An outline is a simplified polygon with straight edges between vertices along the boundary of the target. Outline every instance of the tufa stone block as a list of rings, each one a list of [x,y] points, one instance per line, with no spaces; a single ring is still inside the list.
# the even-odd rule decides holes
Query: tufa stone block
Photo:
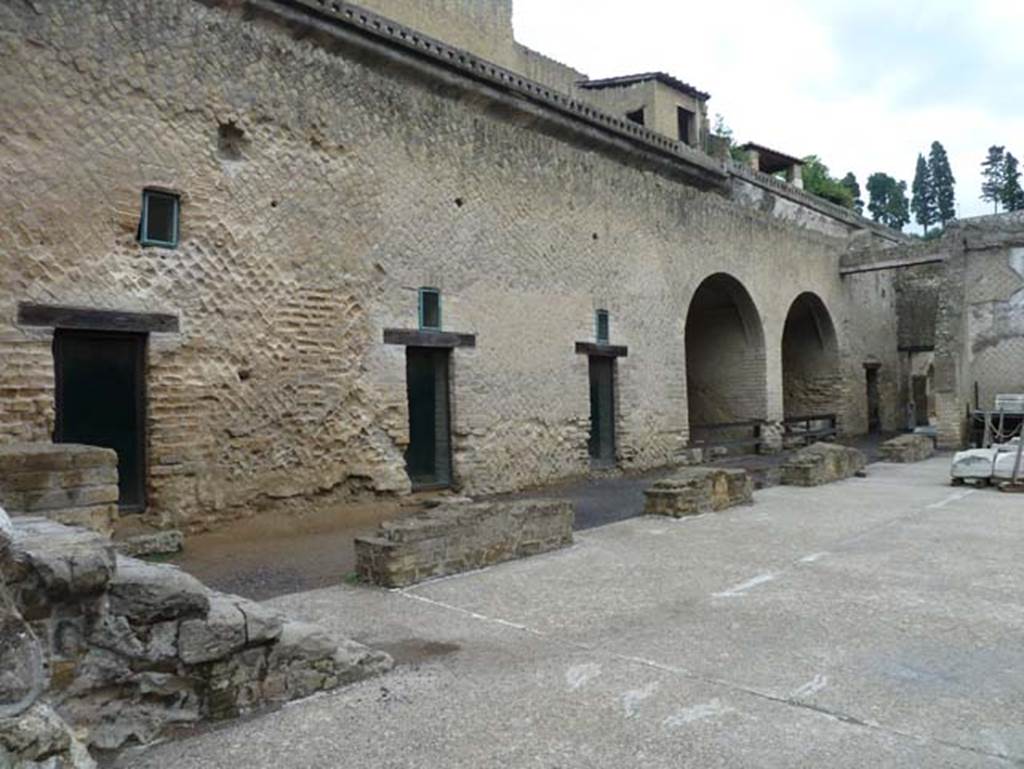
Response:
[[[681,517],[722,510],[732,507],[753,502],[753,484],[747,472],[741,469],[696,467],[686,469],[669,478],[658,481],[645,491],[645,514]]]
[[[881,444],[879,451],[884,461],[895,463],[910,463],[922,461],[934,455],[934,441],[930,436],[919,434],[908,434],[896,437]]]
[[[819,442],[800,450],[783,463],[781,484],[807,487],[822,485],[853,477],[862,473],[867,464],[865,455],[857,449],[837,444]]]
[[[481,568],[508,560],[539,554],[571,544],[575,509],[566,501],[542,500],[518,500],[470,504],[463,503],[439,507],[418,516],[382,524],[375,536],[359,538],[355,543],[358,573],[364,581],[387,587],[403,587],[432,578]]]

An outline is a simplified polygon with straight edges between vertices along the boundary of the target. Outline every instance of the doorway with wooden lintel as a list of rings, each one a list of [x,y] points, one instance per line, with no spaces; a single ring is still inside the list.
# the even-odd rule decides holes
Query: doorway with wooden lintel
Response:
[[[53,439],[57,443],[74,443],[111,448],[118,454],[119,506],[122,513],[142,513],[147,506],[147,389],[146,360],[149,336],[153,333],[179,333],[179,318],[174,314],[146,313],[21,302],[18,307],[18,325],[52,328],[55,384],[55,419]]]
[[[409,438],[404,455],[406,469],[413,491],[439,490],[455,485],[451,432],[454,392],[451,373],[455,362],[453,351],[459,348],[475,348],[476,335],[443,331],[441,293],[439,288],[425,287],[418,289],[418,329],[384,329],[384,344],[404,347]]]
[[[616,424],[617,418],[616,393],[617,359],[628,355],[628,348],[610,344],[610,315],[607,310],[600,309],[595,312],[595,332],[596,342],[576,342],[576,354],[587,355],[588,363],[590,421],[587,447],[591,465],[595,469],[614,468],[617,464],[617,447]]]

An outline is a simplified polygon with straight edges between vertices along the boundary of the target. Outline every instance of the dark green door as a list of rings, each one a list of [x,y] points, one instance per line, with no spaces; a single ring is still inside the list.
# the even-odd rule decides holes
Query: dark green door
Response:
[[[878,368],[871,367],[866,370],[867,399],[868,421],[868,428],[870,433],[876,433],[881,431],[880,397],[879,388],[879,375]]]
[[[414,488],[443,487],[451,484],[451,467],[448,370],[449,366],[449,350],[441,349],[409,347],[407,351],[407,377],[410,441],[406,454],[407,470]]]
[[[589,363],[590,396],[591,416],[589,446],[590,456],[595,464],[611,466],[615,464],[614,363],[614,358],[590,356]]]
[[[142,334],[72,331],[57,330],[54,339],[54,350],[56,381],[56,426],[54,440],[60,443],[75,443],[112,448],[118,453],[120,508],[126,512],[141,512],[145,507],[145,402],[144,369],[146,337]]]

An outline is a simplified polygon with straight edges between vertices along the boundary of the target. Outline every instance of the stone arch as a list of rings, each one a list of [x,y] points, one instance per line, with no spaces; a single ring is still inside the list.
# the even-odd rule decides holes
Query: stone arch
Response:
[[[750,294],[739,280],[725,273],[716,273],[707,278],[699,285],[690,302],[687,314],[685,332],[688,412],[691,432],[710,426],[766,418],[767,403],[765,338],[760,314]]]
[[[782,339],[783,402],[785,415],[788,419],[828,414],[838,414],[842,403],[842,382],[837,335],[831,316],[821,298],[810,291],[799,295],[790,306],[785,323]]]

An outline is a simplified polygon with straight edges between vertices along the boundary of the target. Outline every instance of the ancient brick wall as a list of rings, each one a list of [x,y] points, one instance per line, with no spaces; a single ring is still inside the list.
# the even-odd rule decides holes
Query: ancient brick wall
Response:
[[[838,278],[838,256],[848,223],[833,223],[825,234],[811,229],[822,215],[790,222],[575,141],[526,111],[488,109],[490,97],[472,84],[377,55],[331,37],[297,40],[272,19],[250,20],[216,3],[170,0],[123,3],[57,1],[0,6],[0,85],[9,108],[0,112],[0,163],[7,181],[0,189],[0,393],[0,441],[47,439],[54,425],[51,332],[16,325],[18,301],[177,313],[181,333],[151,335],[148,351],[149,503],[152,516],[193,526],[271,506],[286,509],[329,503],[360,490],[407,492],[403,452],[408,439],[404,349],[382,344],[383,328],[415,328],[418,286],[442,289],[445,329],[477,334],[477,346],[452,355],[455,481],[469,493],[503,491],[587,472],[588,387],[586,357],[574,354],[575,341],[592,341],[595,308],[612,312],[612,342],[630,347],[617,372],[619,460],[624,467],[648,467],[675,461],[688,442],[684,327],[689,300],[704,277],[728,272],[749,291],[764,330],[765,415],[781,419],[783,408],[781,337],[788,307],[801,292],[814,291],[836,323],[847,393],[843,427],[854,432],[866,424],[862,361],[882,360],[886,420],[895,417],[895,321],[889,277]],[[151,185],[181,192],[182,240],[178,249],[141,248],[136,241],[141,191]]]

